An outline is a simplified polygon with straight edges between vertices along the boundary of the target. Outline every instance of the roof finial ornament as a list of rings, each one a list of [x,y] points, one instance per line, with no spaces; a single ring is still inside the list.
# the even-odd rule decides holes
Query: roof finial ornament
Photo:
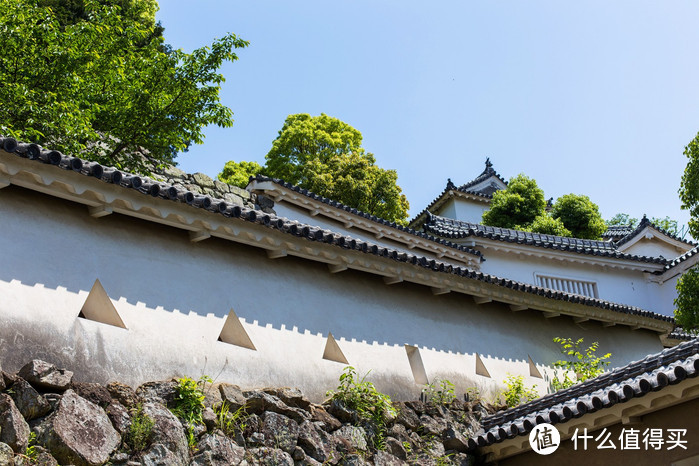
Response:
[[[646,214],[644,213],[643,217],[640,223],[640,225],[652,224],[651,223],[649,219],[648,219]]]
[[[492,167],[493,165],[489,157],[487,157],[485,163],[485,170],[484,168],[483,174],[489,174],[494,173],[494,169]]]
[[[449,190],[455,189],[456,186],[454,184],[450,178],[448,178],[447,186],[446,189]]]

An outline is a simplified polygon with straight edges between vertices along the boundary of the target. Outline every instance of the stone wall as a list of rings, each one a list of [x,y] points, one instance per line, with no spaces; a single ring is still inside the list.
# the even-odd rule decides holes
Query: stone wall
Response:
[[[196,465],[471,465],[476,458],[467,453],[468,440],[480,427],[478,421],[487,409],[479,402],[452,401],[448,403],[414,401],[394,403],[396,410],[379,423],[335,399],[319,404],[311,403],[298,389],[286,388],[242,389],[235,385],[209,382],[199,385],[204,395],[197,417],[184,414],[184,396],[177,379],[146,383],[135,389],[115,381],[105,385],[72,381],[73,373],[40,360],[33,360],[16,373],[2,372],[0,379],[0,465],[43,465],[72,464],[77,466],[106,464],[132,466],[141,464]]]
[[[213,198],[222,199],[229,203],[255,209],[261,210],[267,213],[275,214],[273,207],[274,203],[270,199],[249,192],[236,186],[230,185],[214,179],[202,173],[189,174],[176,167],[173,166],[158,170],[154,173],[154,177],[162,181],[175,185],[181,185],[186,189],[195,193],[207,195]]]

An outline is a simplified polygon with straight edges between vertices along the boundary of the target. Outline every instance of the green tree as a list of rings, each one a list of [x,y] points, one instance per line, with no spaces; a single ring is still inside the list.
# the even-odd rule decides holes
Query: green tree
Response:
[[[608,228],[601,216],[597,205],[590,201],[588,196],[572,194],[568,194],[558,198],[554,204],[551,213],[552,217],[560,219],[567,230],[569,230],[573,237],[585,239],[599,239],[601,234]]]
[[[358,130],[336,118],[324,114],[314,117],[307,114],[288,115],[266,158],[265,167],[253,167],[266,175],[300,186],[318,195],[332,199],[387,220],[405,224],[407,219],[409,204],[397,182],[396,170],[389,170],[378,167],[374,155],[361,148],[362,136]],[[251,174],[248,162],[234,163],[228,162],[218,178],[223,181],[246,178]]]
[[[241,188],[245,188],[249,182],[249,178],[258,174],[264,174],[264,168],[256,162],[240,161],[242,162],[228,161],[225,165],[222,171],[218,175],[218,179],[223,182],[228,184],[237,186]]]
[[[562,221],[558,218],[554,218],[548,214],[543,214],[536,217],[527,231],[551,235],[568,237],[572,236],[571,232],[566,228]]]
[[[520,173],[509,180],[507,189],[496,191],[491,202],[490,209],[483,214],[482,222],[486,225],[516,229],[529,228],[536,218],[545,214],[546,203],[543,191],[537,186],[536,181]]]
[[[699,133],[685,148],[684,155],[688,158],[688,162],[681,180],[679,193],[682,204],[681,208],[690,210],[691,218],[688,225],[690,234],[695,238],[699,238]]]
[[[626,213],[618,213],[610,219],[605,221],[608,227],[611,226],[630,226],[634,229],[638,224],[639,220],[636,218],[630,217],[630,215]]]
[[[86,0],[84,6],[88,20],[62,25],[51,8],[40,6],[36,0],[5,0],[0,11],[0,99],[4,107],[0,115],[0,133],[129,170],[149,172],[153,166],[172,162],[178,152],[185,150],[193,143],[203,143],[203,127],[210,124],[226,127],[232,125],[232,111],[219,102],[219,90],[224,78],[218,71],[224,62],[238,59],[233,49],[247,46],[246,42],[231,34],[191,53],[163,48],[152,20],[134,21],[133,17],[150,18],[149,1],[132,2],[127,18],[118,6],[106,6],[94,1]]]
[[[684,273],[678,281],[676,286],[678,293],[678,297],[673,301],[676,307],[674,314],[676,323],[685,330],[696,333],[699,331],[699,269],[693,268]]]

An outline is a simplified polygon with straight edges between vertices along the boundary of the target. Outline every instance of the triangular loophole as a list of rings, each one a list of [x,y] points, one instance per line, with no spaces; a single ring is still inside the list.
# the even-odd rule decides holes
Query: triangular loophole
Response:
[[[414,380],[417,384],[425,385],[429,383],[429,382],[421,356],[420,352],[418,347],[405,344],[405,348],[408,358],[413,376]]]
[[[233,309],[230,309],[229,313],[219,336],[218,341],[234,345],[253,350],[257,350]]]
[[[122,328],[126,328],[118,312],[98,279],[97,279],[94,284],[78,316],[78,317]]]
[[[341,363],[348,365],[349,363],[334,337],[329,331],[323,355],[323,359],[329,360]]]
[[[476,353],[476,374],[490,378],[491,376],[485,365],[483,361],[478,353]]]
[[[530,376],[538,378],[543,378],[542,374],[536,366],[531,357],[531,356],[528,355],[528,359]]]

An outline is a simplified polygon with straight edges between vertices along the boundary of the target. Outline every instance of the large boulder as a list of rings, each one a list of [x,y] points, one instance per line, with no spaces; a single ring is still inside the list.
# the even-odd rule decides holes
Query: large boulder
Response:
[[[95,404],[79,396],[72,390],[67,390],[61,399],[56,412],[52,416],[50,423],[50,429],[46,430],[46,438],[43,442],[59,462],[79,466],[104,464],[112,453],[119,445],[121,441],[120,435],[114,428],[104,410]]]
[[[245,454],[245,449],[235,444],[232,440],[225,436],[218,433],[213,434],[208,434],[204,435],[197,445],[197,453],[192,460],[191,466],[236,466],[243,461]]]
[[[222,400],[227,403],[231,412],[234,412],[242,407],[246,405],[246,399],[242,391],[239,386],[225,383],[221,383],[218,387]]]
[[[294,466],[294,462],[290,454],[280,449],[276,449],[267,447],[261,447],[247,450],[246,455],[246,460],[254,465],[275,466]]]
[[[170,406],[174,401],[176,396],[178,383],[177,381],[173,379],[174,380],[150,382],[145,383],[137,388],[136,395],[146,402],[155,403],[159,403],[165,406]]]
[[[309,421],[306,421],[299,426],[298,444],[308,456],[322,463],[329,461],[334,457],[333,439],[323,428],[322,423],[318,422],[313,423]]]
[[[0,466],[13,466],[14,464],[13,457],[14,459],[14,452],[10,446],[6,443],[0,442]]]
[[[141,400],[136,394],[135,390],[129,386],[118,382],[111,382],[106,387],[112,398],[115,399],[125,407],[128,408],[135,408],[139,404]]]
[[[4,393],[0,395],[0,441],[8,445],[17,453],[24,453],[28,445],[28,441],[30,432],[30,428],[10,396]]]
[[[18,375],[36,388],[51,391],[57,391],[61,392],[67,389],[72,382],[73,372],[63,369],[59,369],[53,364],[40,360],[33,360],[21,368]]]
[[[262,432],[265,439],[264,443],[267,446],[281,449],[291,454],[297,444],[299,432],[299,427],[297,423],[288,417],[272,412],[266,412],[263,417],[263,423]]]
[[[12,388],[11,396],[15,404],[27,422],[28,421],[46,415],[52,408],[46,398],[37,392],[28,382],[23,379],[18,377]]]
[[[157,403],[145,403],[142,410],[144,414],[150,417],[154,422],[151,446],[142,456],[143,464],[152,465],[184,466],[189,464],[189,448],[187,438],[181,422],[164,405]]]
[[[108,389],[101,385],[96,383],[73,382],[70,388],[83,398],[103,408],[105,408],[110,405],[112,401],[112,397]]]
[[[261,414],[268,411],[283,415],[288,417],[299,423],[311,418],[311,414],[299,408],[291,407],[285,404],[281,399],[274,395],[269,394],[261,390],[243,391],[243,395],[246,399],[246,410],[248,413]]]

